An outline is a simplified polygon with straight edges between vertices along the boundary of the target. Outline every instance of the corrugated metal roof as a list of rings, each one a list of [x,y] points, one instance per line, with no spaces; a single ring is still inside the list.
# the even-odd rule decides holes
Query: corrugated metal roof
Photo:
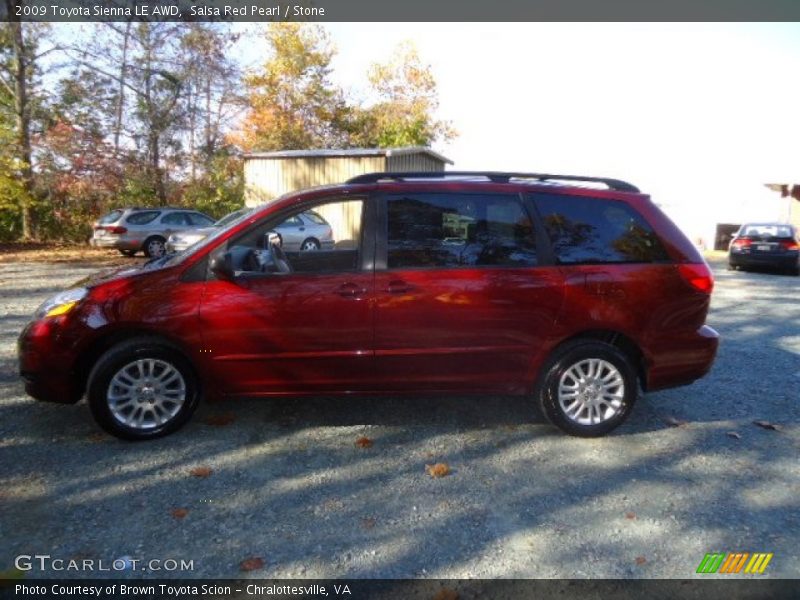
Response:
[[[425,154],[444,163],[453,164],[453,161],[427,147],[417,146],[395,148],[362,148],[340,149],[315,149],[244,153],[243,158],[248,159],[274,158],[278,159],[289,158],[325,158],[348,157],[383,156],[387,157],[414,154]]]

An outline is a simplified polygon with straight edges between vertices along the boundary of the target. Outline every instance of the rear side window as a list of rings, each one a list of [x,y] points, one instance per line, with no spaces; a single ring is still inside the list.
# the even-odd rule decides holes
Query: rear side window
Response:
[[[650,226],[639,214],[624,202],[590,197],[542,194],[535,196],[535,202],[559,264],[638,263],[660,262],[668,259],[666,252]]]
[[[315,224],[320,225],[326,225],[327,223],[324,218],[320,216],[320,215],[313,211],[308,211],[302,214]]]
[[[388,268],[446,268],[492,266],[511,266],[524,267],[537,265],[536,243],[531,219],[518,196],[505,195],[445,194],[412,194],[388,197],[388,257]]]
[[[160,214],[159,211],[144,211],[138,212],[132,214],[127,217],[126,222],[130,224],[137,225],[142,225],[147,224],[153,221]]]
[[[117,221],[123,214],[124,210],[114,210],[100,218],[98,222],[100,224],[109,224]]]

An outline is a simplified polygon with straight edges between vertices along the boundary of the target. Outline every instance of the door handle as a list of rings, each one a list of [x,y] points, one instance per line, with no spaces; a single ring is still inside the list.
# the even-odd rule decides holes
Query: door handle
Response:
[[[401,294],[410,292],[413,288],[409,284],[404,281],[400,280],[393,280],[388,283],[388,285],[385,291],[391,294]]]
[[[343,297],[350,298],[361,298],[367,294],[367,289],[350,282],[341,285],[338,289],[338,294]]]

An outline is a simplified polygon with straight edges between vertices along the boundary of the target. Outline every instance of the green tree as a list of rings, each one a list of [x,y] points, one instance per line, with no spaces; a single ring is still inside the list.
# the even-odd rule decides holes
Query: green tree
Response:
[[[274,23],[267,26],[266,43],[270,56],[260,71],[245,78],[249,111],[232,139],[245,150],[273,150],[334,147],[340,147],[348,144],[346,121],[349,112],[343,91],[330,81],[331,61],[335,52],[325,31],[320,26],[298,23]]]
[[[439,120],[435,116],[439,106],[437,85],[429,66],[423,63],[414,45],[405,41],[396,50],[391,60],[385,63],[377,63],[372,66],[368,74],[372,92],[377,100],[368,108],[357,111],[352,126],[353,141],[360,145],[385,147],[402,146],[429,146],[438,141],[446,141],[455,137],[456,133],[450,122]]]

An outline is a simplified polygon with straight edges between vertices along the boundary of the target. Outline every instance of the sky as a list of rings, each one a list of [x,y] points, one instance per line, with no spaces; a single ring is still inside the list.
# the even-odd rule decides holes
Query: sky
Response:
[[[756,218],[775,209],[767,205],[773,197],[762,184],[769,181],[800,181],[800,68],[800,24],[682,24],[530,23],[500,24],[342,23],[325,25],[339,51],[334,63],[334,79],[349,88],[363,88],[370,63],[387,60],[402,40],[412,40],[439,83],[440,117],[451,120],[460,134],[455,140],[433,146],[455,162],[453,169],[540,171],[616,177],[635,183],[681,222],[707,218],[722,223],[736,206]]]

